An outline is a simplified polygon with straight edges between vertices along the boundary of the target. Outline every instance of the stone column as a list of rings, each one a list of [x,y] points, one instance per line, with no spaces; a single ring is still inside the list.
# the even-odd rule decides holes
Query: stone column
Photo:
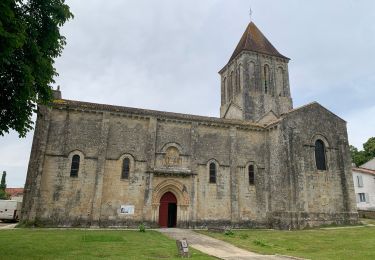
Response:
[[[152,204],[153,190],[153,173],[149,172],[146,178],[146,184],[144,200],[143,215],[144,218],[151,221],[156,223],[158,221],[158,217],[159,207]],[[149,121],[147,147],[146,155],[147,157],[147,168],[150,169],[155,167],[155,155],[156,151],[157,133],[157,118],[150,117]],[[151,212],[152,216],[147,216],[147,212]]]
[[[197,202],[198,198],[198,188],[197,177],[193,175],[191,178],[190,204],[190,212],[189,219],[186,220],[192,222],[197,222],[197,218],[198,204]],[[191,153],[190,151],[191,157],[190,164],[191,170],[193,174],[197,174],[198,169],[197,168],[197,160],[198,162],[196,155],[197,154],[196,150],[196,146],[199,141],[198,134],[198,124],[197,122],[193,122],[191,126],[191,132],[190,130],[191,138]]]
[[[105,171],[105,166],[107,149],[108,139],[109,128],[110,114],[107,112],[103,112],[100,138],[100,142],[98,146],[98,156],[96,172],[93,196],[92,206],[90,220],[91,218],[91,226],[99,226],[100,222],[101,210],[102,195],[103,185],[103,179]]]
[[[38,108],[36,124],[33,140],[29,163],[28,168],[26,181],[25,186],[22,208],[21,220],[30,221],[35,221],[37,217],[38,209],[38,205],[40,202],[41,196],[40,191],[40,187],[43,171],[43,166],[44,162],[49,130],[51,113],[51,109],[41,105]]]
[[[239,207],[238,196],[239,192],[238,190],[237,163],[237,130],[235,127],[231,127],[230,130],[230,161],[229,159],[230,167],[230,189],[231,211],[231,219],[232,223],[235,223],[239,221]]]

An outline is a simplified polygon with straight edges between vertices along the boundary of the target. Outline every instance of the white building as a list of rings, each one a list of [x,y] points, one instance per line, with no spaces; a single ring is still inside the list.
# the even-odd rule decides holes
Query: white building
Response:
[[[357,208],[360,210],[375,210],[375,170],[363,168],[362,166],[358,168],[352,168],[353,175],[353,179],[355,191],[357,204]]]

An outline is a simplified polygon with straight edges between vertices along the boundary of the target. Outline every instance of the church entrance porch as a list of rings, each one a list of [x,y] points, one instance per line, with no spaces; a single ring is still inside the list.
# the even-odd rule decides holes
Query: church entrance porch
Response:
[[[170,192],[166,192],[161,198],[160,200],[159,213],[159,223],[160,227],[176,227],[177,213],[177,200],[174,194]]]

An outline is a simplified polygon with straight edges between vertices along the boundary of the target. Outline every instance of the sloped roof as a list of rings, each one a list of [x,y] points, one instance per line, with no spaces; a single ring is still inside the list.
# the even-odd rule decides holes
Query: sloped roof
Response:
[[[364,173],[368,174],[375,175],[375,170],[368,169],[359,167],[357,168],[358,167],[353,167],[352,170],[354,172]]]
[[[23,194],[24,189],[22,188],[6,188],[5,191],[13,197],[20,196],[24,195]]]
[[[228,63],[232,61],[240,52],[245,50],[257,52],[266,54],[276,56],[287,59],[290,59],[285,56],[279,53],[277,50],[263,34],[257,27],[253,22],[250,22],[247,27],[235,49]]]
[[[375,170],[375,157],[373,158],[369,161],[361,165],[360,164],[360,168],[364,168],[368,169]]]
[[[108,111],[118,113],[125,113],[142,116],[153,116],[163,118],[181,120],[188,120],[209,123],[213,123],[231,125],[236,125],[246,127],[252,127],[260,129],[265,129],[263,125],[252,122],[243,120],[233,119],[228,119],[213,117],[202,116],[187,114],[178,113],[144,109],[111,105],[71,100],[63,99],[55,99],[51,105],[56,108],[67,108],[85,110]]]

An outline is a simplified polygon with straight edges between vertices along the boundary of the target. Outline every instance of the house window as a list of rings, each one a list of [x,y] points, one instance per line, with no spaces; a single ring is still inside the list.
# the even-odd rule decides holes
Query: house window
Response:
[[[78,177],[79,168],[80,162],[80,156],[78,155],[73,155],[72,160],[71,166],[70,177]]]
[[[357,186],[359,187],[363,187],[363,180],[361,175],[357,175]]]
[[[248,173],[249,183],[250,185],[254,185],[255,181],[254,169],[254,165],[249,165],[248,168]]]
[[[366,198],[365,193],[358,193],[359,197],[359,202],[366,202]]]
[[[326,170],[326,165],[325,150],[325,146],[322,140],[318,139],[315,143],[315,156],[316,166],[318,170]]]
[[[214,163],[210,163],[209,168],[209,183],[216,183],[216,164]]]
[[[130,159],[128,158],[124,158],[123,161],[122,173],[121,178],[123,179],[127,179],[129,178],[130,166]]]

